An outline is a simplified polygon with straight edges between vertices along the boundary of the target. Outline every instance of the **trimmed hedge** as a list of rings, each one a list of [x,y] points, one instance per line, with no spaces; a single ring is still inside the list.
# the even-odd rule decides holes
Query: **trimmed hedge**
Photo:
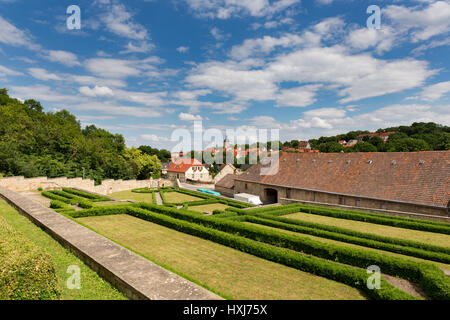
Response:
[[[103,216],[110,215],[127,214],[128,212],[128,208],[133,206],[133,204],[129,204],[131,205],[119,205],[115,206],[99,207],[95,207],[90,209],[78,211],[75,211],[69,215],[73,218],[89,217],[94,216]]]
[[[425,243],[384,236],[356,231],[349,229],[343,228],[311,222],[301,220],[279,217],[268,214],[249,214],[245,216],[253,216],[261,218],[261,219],[275,221],[281,223],[278,227],[287,230],[296,231],[301,229],[291,228],[291,225],[327,231],[339,234],[377,241],[386,243],[408,247],[416,248],[428,251],[443,253],[450,255],[450,248],[446,247],[438,246]],[[260,223],[263,224],[268,224],[264,223]]]
[[[74,198],[67,198],[55,193],[54,191],[44,191],[46,192],[42,192],[42,195],[50,199],[54,200],[68,204],[77,205],[82,208],[87,209],[94,207],[93,203],[83,198],[75,196],[72,197]]]
[[[389,218],[385,216],[380,216],[368,215],[364,213],[357,213],[348,211],[344,211],[336,209],[323,208],[310,206],[305,206],[301,205],[300,211],[307,213],[351,220],[367,222],[377,224],[385,225],[402,228],[446,234],[450,234],[450,225],[443,225],[435,223],[429,223],[432,221],[427,221],[407,219]]]
[[[320,230],[308,227],[298,226],[288,224],[271,220],[267,220],[257,217],[249,216],[245,216],[247,222],[249,222],[276,228],[282,229],[315,236],[358,245],[392,252],[414,257],[450,264],[450,255],[444,253],[434,252],[430,252],[425,250],[378,241],[366,239],[334,232]]]
[[[132,189],[131,192],[136,193],[154,193],[155,191],[156,190],[151,189],[147,187],[146,188],[142,188]]]
[[[189,222],[173,218],[166,215],[148,211],[144,209],[133,207],[128,207],[129,214],[142,219],[168,227],[175,230],[189,234],[221,244],[265,259],[320,276],[343,283],[361,290],[373,299],[386,300],[409,300],[415,298],[391,285],[382,278],[381,283],[381,289],[377,290],[368,290],[366,282],[368,277],[366,271],[339,264],[312,256],[300,254],[247,239],[240,236],[231,234]]]
[[[445,275],[437,266],[426,263],[421,263],[397,257],[388,256],[375,252],[371,252],[359,249],[325,243],[296,235],[286,234],[264,228],[249,225],[245,225],[241,223],[224,219],[218,219],[214,217],[200,216],[184,211],[161,207],[157,207],[144,203],[138,203],[139,207],[153,212],[157,212],[168,215],[175,218],[201,224],[207,227],[212,228],[229,233],[239,235],[250,239],[312,255],[334,261],[359,267],[365,268],[371,265],[376,264],[382,269],[384,273],[396,276],[421,284],[431,281],[440,283],[433,283],[433,286],[422,287],[430,297],[437,299],[450,299],[450,280]],[[428,266],[428,272],[423,272],[420,267],[424,265]],[[426,291],[430,288],[434,288],[437,291]]]
[[[107,201],[111,201],[112,200],[108,197],[94,194],[82,191],[69,188],[62,188],[64,192],[75,195],[79,197],[85,198],[95,202]]]
[[[0,218],[0,300],[48,300],[59,299],[60,295],[55,268],[52,258],[39,247],[9,226],[1,216]]]

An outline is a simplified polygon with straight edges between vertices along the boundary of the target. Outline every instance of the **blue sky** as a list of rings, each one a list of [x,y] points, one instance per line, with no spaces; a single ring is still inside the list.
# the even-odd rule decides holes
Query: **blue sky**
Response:
[[[170,150],[177,142],[170,139],[175,130],[193,130],[193,122],[201,120],[204,129],[251,131],[257,129],[279,129],[281,140],[302,140],[362,129],[374,130],[385,127],[410,124],[415,121],[433,121],[450,126],[450,1],[420,0],[411,1],[319,0],[146,0],[125,1],[115,0],[76,1],[48,0],[44,1],[0,0],[0,87],[8,88],[11,95],[20,99],[33,98],[42,102],[46,111],[67,109],[76,115],[83,125],[93,124],[124,135],[129,146],[149,145]],[[81,10],[81,30],[68,30],[66,9],[71,5],[78,5]],[[368,29],[366,21],[370,15],[366,11],[371,4],[381,7],[381,29]]]

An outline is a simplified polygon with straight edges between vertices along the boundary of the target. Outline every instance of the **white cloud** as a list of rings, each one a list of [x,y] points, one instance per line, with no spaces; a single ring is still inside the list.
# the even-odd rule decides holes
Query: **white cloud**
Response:
[[[21,46],[26,47],[33,50],[38,50],[40,47],[34,43],[30,36],[25,32],[19,29],[15,26],[9,22],[5,20],[1,15],[0,18],[0,42],[8,45],[15,46]]]
[[[59,76],[53,73],[49,73],[47,70],[40,68],[29,68],[28,71],[30,75],[37,79],[45,81],[52,80],[58,81],[63,80]]]
[[[199,115],[194,115],[187,113],[180,113],[179,115],[179,119],[183,121],[191,121],[202,120],[202,117]]]
[[[179,53],[186,53],[188,52],[190,48],[186,46],[181,46],[176,49]]]
[[[89,59],[85,62],[85,67],[91,72],[99,76],[107,78],[124,78],[132,76],[138,76],[142,73],[132,61],[126,60],[103,58],[93,58]]]
[[[280,0],[276,1],[262,0],[185,0],[192,11],[197,15],[201,17],[217,18],[222,19],[230,19],[228,18],[244,15],[248,15],[256,17],[270,16],[288,9],[292,8],[296,5],[300,4],[301,0]]]
[[[430,4],[424,7],[419,6],[410,8],[408,7],[393,5],[387,7],[383,9],[383,15],[390,19],[395,27],[405,32],[411,31],[411,40],[415,42],[426,40],[432,37],[445,34],[450,31],[450,3],[447,1],[425,1]]]
[[[16,71],[6,67],[0,65],[0,76],[18,76],[23,75],[23,73]]]
[[[450,92],[450,81],[445,81],[447,82],[442,82],[432,85],[428,86],[424,88],[421,94],[421,99],[425,101],[435,101],[439,99],[445,95],[445,94]]]
[[[320,85],[310,85],[308,86],[297,87],[289,89],[281,90],[279,95],[276,98],[277,103],[277,107],[305,107],[311,105],[318,100],[315,98],[317,90],[322,86]]]
[[[49,50],[42,56],[45,58],[53,62],[57,62],[67,66],[70,67],[79,66],[81,65],[76,55],[70,52],[65,51],[61,50]]]
[[[114,94],[114,92],[108,87],[106,87],[98,86],[97,85],[92,89],[86,86],[82,87],[79,88],[79,92],[84,95],[91,97],[98,97],[113,96]]]
[[[141,138],[148,141],[152,142],[169,141],[171,140],[166,137],[164,137],[158,136],[154,134],[143,134],[145,135],[141,135]]]
[[[133,15],[128,11],[124,5],[120,4],[115,4],[107,8],[107,13],[102,17],[102,21],[106,24],[107,29],[111,32],[117,35],[127,38],[135,40],[145,40],[149,38],[149,35],[147,31],[141,24],[135,23],[132,19]]]

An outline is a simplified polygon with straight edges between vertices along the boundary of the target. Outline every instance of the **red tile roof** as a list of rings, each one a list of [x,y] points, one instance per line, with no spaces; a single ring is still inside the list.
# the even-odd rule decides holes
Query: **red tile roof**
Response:
[[[412,152],[384,153],[302,153],[294,154],[283,152],[280,156],[278,173],[273,166],[274,175],[260,176],[262,165],[260,162],[235,179],[239,181],[259,182],[265,184],[312,190],[364,197],[422,204],[443,207],[447,207],[450,203],[450,150],[448,151]]]
[[[167,171],[169,172],[184,173],[188,171],[192,166],[203,166],[201,162],[200,162],[196,159],[179,159],[171,165]]]

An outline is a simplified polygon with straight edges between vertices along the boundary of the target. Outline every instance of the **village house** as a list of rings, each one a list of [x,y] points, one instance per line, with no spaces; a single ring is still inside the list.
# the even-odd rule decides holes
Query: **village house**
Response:
[[[180,182],[188,182],[188,181],[204,183],[209,183],[213,181],[210,175],[209,171],[201,162],[196,159],[183,159],[176,160],[167,170],[167,178],[172,181],[176,181],[178,178]]]
[[[217,183],[222,179],[229,174],[239,174],[240,172],[241,171],[234,166],[235,165],[229,164],[222,164],[219,168],[219,173],[215,176],[214,181],[216,183]]]
[[[382,132],[380,133],[374,133],[366,134],[362,134],[357,137],[357,139],[359,142],[363,142],[365,137],[369,137],[370,138],[375,137],[379,137],[385,142],[387,142],[390,136],[396,132]]]
[[[446,221],[450,216],[450,151],[427,151],[426,152],[360,153],[281,153],[278,164],[270,167],[263,161],[253,166],[241,175],[230,178],[225,177],[216,187],[225,188],[230,193],[247,193],[259,196],[264,203],[303,203],[329,206],[350,209],[419,217],[426,216],[431,219]],[[271,173],[267,175],[260,175],[263,167]]]

